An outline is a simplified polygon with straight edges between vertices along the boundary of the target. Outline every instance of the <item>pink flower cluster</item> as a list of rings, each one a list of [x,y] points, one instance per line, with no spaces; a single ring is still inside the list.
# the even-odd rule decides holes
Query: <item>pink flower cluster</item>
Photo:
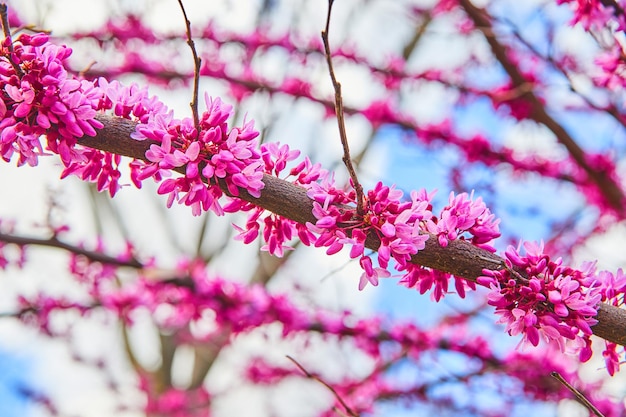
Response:
[[[550,384],[546,371],[556,370],[573,383],[581,382],[569,366],[570,362],[566,356],[515,352],[503,358],[494,353],[486,340],[467,327],[469,317],[463,313],[444,319],[430,329],[421,329],[413,323],[394,322],[391,326],[378,317],[360,319],[345,313],[332,313],[299,308],[287,294],[272,294],[262,286],[251,286],[209,276],[204,262],[197,260],[181,260],[174,271],[151,270],[152,265],[145,264],[139,271],[147,277],[120,285],[94,285],[99,281],[113,283],[109,274],[102,275],[100,271],[111,270],[115,266],[83,259],[72,259],[79,282],[90,293],[87,301],[81,294],[76,301],[69,297],[57,297],[39,294],[19,299],[21,309],[17,316],[22,321],[39,327],[42,332],[55,337],[70,337],[65,312],[72,312],[88,318],[94,310],[103,310],[131,326],[137,311],[145,309],[151,313],[160,328],[176,330],[175,344],[179,345],[214,342],[216,335],[228,334],[230,342],[235,335],[263,329],[267,325],[280,326],[282,339],[296,336],[313,337],[320,333],[327,340],[347,341],[356,349],[371,358],[378,365],[362,380],[347,376],[333,383],[333,388],[359,412],[373,411],[377,401],[391,397],[411,398],[429,386],[429,381],[397,385],[388,375],[389,364],[408,357],[409,363],[420,367],[422,355],[447,352],[473,359],[472,366],[478,366],[473,375],[503,375],[522,384],[515,396],[523,395],[536,400],[556,401],[569,395],[568,391],[557,384]],[[169,388],[164,392],[156,391],[152,381],[140,374],[139,387],[146,395],[145,411],[183,416],[194,415],[197,410],[206,410],[207,403],[220,393],[203,387],[186,390]],[[271,364],[259,358],[254,358],[240,367],[244,382],[278,385],[283,379],[300,376],[301,372],[292,365]],[[602,397],[593,400],[608,415],[619,415],[624,406]],[[103,258],[124,259],[132,255],[132,247],[117,257],[105,256],[103,243],[99,241],[95,252]],[[614,291],[618,291],[624,284],[622,275],[612,278]],[[199,326],[192,332],[190,324],[202,322],[211,326]],[[590,390],[596,386],[591,384],[584,387]],[[614,293],[608,290],[606,297]]]
[[[88,148],[76,147],[78,139],[86,135],[95,136],[96,130],[103,126],[95,117],[98,110],[114,109],[115,115],[128,118],[132,108],[135,117],[144,117],[148,110],[159,109],[158,105],[147,99],[147,92],[134,87],[126,88],[115,82],[109,84],[103,78],[95,82],[77,79],[66,71],[67,60],[72,51],[69,47],[50,44],[48,34],[29,35],[22,34],[14,41],[5,37],[0,50],[0,154],[5,161],[10,161],[15,153],[19,156],[18,165],[37,165],[39,156],[44,155],[46,150],[59,155],[65,167],[62,178],[72,174],[96,183],[99,191],[106,190],[113,196],[119,189],[119,173],[120,156]],[[41,140],[42,136],[46,138],[45,147]]]
[[[193,215],[199,215],[203,211],[213,210],[218,216],[223,214],[224,210],[218,199],[224,195],[223,186],[231,196],[238,196],[241,188],[253,196],[258,198],[263,187],[263,164],[256,139],[258,133],[254,128],[252,121],[245,123],[242,128],[229,128],[227,120],[232,114],[232,106],[224,104],[219,98],[214,99],[205,95],[207,109],[195,127],[192,118],[177,119],[164,107],[152,112],[138,125],[134,138],[138,140],[150,140],[158,143],[151,145],[146,155],[148,162],[138,161],[133,165],[134,171],[133,178],[137,184],[150,176],[161,183],[158,192],[169,196],[168,207],[175,201],[192,207]],[[161,179],[169,175],[171,170],[184,167],[184,177]]]
[[[139,387],[146,395],[147,402],[145,405],[144,412],[149,415],[155,415],[177,417],[208,417],[207,407],[211,404],[211,393],[203,386],[193,389],[187,389],[169,388],[163,392],[159,392],[155,390],[154,383],[151,379],[144,375],[140,375],[139,382]]]
[[[625,303],[626,291],[626,275],[620,267],[615,274],[609,271],[602,271],[598,273],[598,277],[602,284],[601,287],[602,302],[608,303],[617,307],[623,307]],[[607,370],[610,375],[614,375],[618,371],[622,362],[621,358],[626,355],[626,348],[611,342],[605,341],[605,348],[602,353],[606,364]]]
[[[359,258],[360,265],[363,270],[358,287],[362,290],[367,284],[378,285],[379,278],[390,277],[389,265],[392,258],[395,270],[402,272],[400,283],[410,288],[417,287],[422,294],[434,287],[433,298],[438,301],[447,293],[450,274],[425,268],[411,262],[411,257],[425,247],[426,240],[432,235],[437,236],[441,246],[446,246],[450,240],[469,238],[470,242],[491,251],[496,251],[489,243],[500,235],[498,227],[499,222],[480,198],[474,200],[465,192],[455,197],[451,192],[448,205],[443,208],[439,217],[432,215],[430,201],[432,197],[423,190],[419,192],[412,191],[410,201],[402,201],[403,192],[379,183],[366,194],[365,213],[359,215],[355,207],[355,191],[348,192],[335,188],[331,177],[327,177],[320,183],[312,183],[307,194],[314,200],[314,215],[318,220],[314,225],[309,223],[309,229],[319,235],[314,244],[318,247],[327,247],[327,254],[335,254],[347,244],[351,245],[350,258]],[[376,237],[380,242],[375,265],[370,256],[365,254],[365,244],[368,238]],[[466,288],[475,289],[474,285],[454,276],[456,291],[464,298]]]
[[[99,78],[94,84],[100,93],[99,101],[95,105],[97,110],[109,110],[116,116],[140,121],[146,121],[150,114],[168,111],[166,106],[155,97],[149,97],[147,88],[140,88],[135,84],[125,86],[116,81],[109,82],[103,78]],[[119,168],[121,156],[88,148],[81,150],[85,158],[78,160],[72,160],[62,174],[62,179],[70,174],[79,176],[83,180],[96,182],[98,191],[108,190],[110,195],[114,196],[121,187],[119,183],[121,175]],[[131,177],[139,188],[141,183],[134,176],[136,170],[132,170]],[[131,168],[136,165],[131,164]]]
[[[601,300],[600,282],[596,276],[594,264],[588,263],[584,264],[582,270],[576,270],[562,265],[562,259],[552,260],[544,253],[543,244],[539,244],[524,242],[525,255],[521,255],[519,249],[509,247],[505,253],[506,261],[506,268],[499,270],[483,270],[484,276],[478,278],[478,283],[490,288],[489,304],[496,307],[496,314],[500,315],[499,323],[505,323],[507,332],[512,335],[523,334],[523,341],[537,346],[542,337],[547,343],[556,342],[562,351],[579,354],[581,361],[587,361],[592,355],[590,337],[592,333],[591,326],[596,324],[597,307]]]
[[[469,240],[472,244],[495,253],[495,249],[491,244],[493,240],[500,236],[499,227],[499,220],[490,211],[480,197],[474,200],[472,195],[462,193],[455,196],[452,191],[449,196],[449,202],[441,211],[439,215],[430,217],[424,224],[424,230],[437,237],[439,245],[446,247],[451,240]],[[407,270],[399,282],[408,288],[415,288],[422,294],[432,290],[432,299],[439,302],[448,292],[450,279],[454,279],[454,285],[456,292],[463,299],[467,289],[473,290],[477,289],[475,283],[462,278],[456,277],[448,273],[420,266],[410,262],[401,269]]]
[[[624,62],[624,51],[620,44],[618,43],[611,49],[598,55],[594,61],[596,68],[600,70],[600,74],[593,77],[593,81],[597,86],[605,88],[609,90],[615,91],[623,89],[626,85],[626,62]]]
[[[626,30],[626,16],[623,14],[626,3],[622,0],[618,0],[611,2],[605,2],[598,0],[557,0],[557,4],[569,4],[573,11],[574,15],[571,21],[572,25],[580,23],[586,31],[600,29],[607,27],[607,23],[613,21],[617,21],[617,30],[623,31]]]
[[[466,289],[475,290],[476,286],[474,282],[461,278],[457,277],[445,272],[424,267],[414,264],[407,264],[406,268],[406,272],[398,283],[409,288],[415,288],[421,295],[432,290],[431,297],[434,301],[440,301],[449,291],[449,287],[450,279],[454,279],[454,287],[459,297],[465,298],[466,293]]]
[[[443,208],[438,218],[432,218],[426,224],[426,229],[431,233],[438,237],[439,243],[443,247],[447,246],[449,240],[462,239],[465,232],[471,235],[470,241],[475,245],[481,247],[495,253],[495,248],[489,245],[492,240],[500,236],[499,227],[500,220],[495,218],[480,197],[473,201],[473,194],[462,193],[456,196],[451,191],[448,205]]]
[[[251,203],[235,199],[224,208],[226,212],[235,212],[239,211],[250,212],[244,228],[234,225],[239,233],[236,238],[247,244],[257,239],[260,229],[265,243],[261,248],[276,256],[283,256],[285,250],[291,250],[290,242],[296,235],[304,245],[309,246],[315,240],[315,236],[305,225],[269,212]],[[289,163],[297,158],[301,152],[294,150],[290,150],[289,145],[270,142],[261,145],[261,152],[264,165],[264,170],[267,174],[280,177],[287,168]],[[322,169],[320,164],[312,164],[308,157],[290,169],[284,178],[307,188],[317,181],[328,178],[328,171]]]
[[[315,247],[327,247],[327,254],[334,254],[341,250],[345,244],[351,245],[350,258],[359,258],[360,265],[364,272],[360,279],[359,288],[362,289],[369,283],[376,286],[380,277],[389,277],[391,273],[387,270],[391,257],[396,261],[395,269],[399,270],[406,267],[412,256],[425,247],[425,243],[429,236],[423,232],[421,223],[429,219],[432,215],[429,209],[429,203],[426,193],[412,192],[410,201],[401,202],[402,191],[386,186],[379,182],[374,189],[367,193],[365,204],[365,213],[358,215],[356,209],[343,205],[354,202],[356,197],[354,191],[347,193],[324,184],[313,184],[307,195],[314,200],[314,215],[318,220],[314,225],[309,223],[309,229],[320,235],[315,242]],[[377,256],[378,267],[374,266],[370,257],[365,254],[365,243],[369,236],[376,236],[380,241]]]
[[[146,155],[151,162],[133,164],[132,179],[138,187],[143,179],[152,177],[160,181],[167,171],[186,165],[186,177],[162,181],[159,193],[169,194],[169,204],[176,200],[192,207],[195,215],[210,209],[219,214],[224,213],[218,200],[223,194],[221,186],[225,187],[230,195],[237,196],[241,187],[257,198],[262,187],[263,164],[255,139],[258,134],[253,128],[253,122],[244,123],[244,127],[229,129],[226,120],[230,117],[232,108],[217,99],[206,98],[208,110],[203,114],[198,126],[194,126],[191,119],[175,120],[165,105],[135,85],[126,87],[117,82],[108,82],[102,78],[94,82],[76,79],[68,74],[65,62],[72,52],[69,47],[53,45],[46,34],[28,35],[22,34],[14,41],[7,37],[3,42],[0,51],[0,154],[8,162],[15,153],[19,155],[18,165],[28,164],[34,166],[47,149],[58,154],[66,167],[61,177],[74,174],[85,180],[96,182],[99,190],[108,190],[112,196],[120,189],[119,156],[76,146],[77,140],[85,135],[94,136],[102,124],[94,118],[98,110],[112,110],[116,116],[138,120],[139,124],[135,139],[149,139],[157,142]],[[48,139],[45,148],[39,139],[44,136]]]
[[[73,51],[69,48],[52,44],[46,34],[27,35],[22,33],[15,41],[5,37],[0,47],[0,154],[5,161],[10,161],[14,154],[19,155],[18,165],[27,164],[33,166],[37,164],[39,156],[44,154],[44,147],[39,139],[45,134],[47,139],[47,149],[60,155],[61,159],[66,166],[73,161],[85,161],[86,157],[75,146],[77,139],[85,135],[94,136],[97,128],[101,128],[102,124],[94,119],[96,112],[95,108],[100,98],[100,93],[91,82],[77,80],[69,76],[65,68],[65,61]]]

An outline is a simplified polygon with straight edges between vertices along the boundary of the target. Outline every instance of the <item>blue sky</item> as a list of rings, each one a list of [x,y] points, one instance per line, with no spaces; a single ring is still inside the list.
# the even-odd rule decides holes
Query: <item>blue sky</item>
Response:
[[[33,408],[31,401],[23,394],[24,390],[28,390],[32,389],[32,370],[31,361],[27,358],[20,356],[14,352],[8,352],[0,349],[0,399],[0,416],[7,417],[11,417],[26,416],[30,415]]]

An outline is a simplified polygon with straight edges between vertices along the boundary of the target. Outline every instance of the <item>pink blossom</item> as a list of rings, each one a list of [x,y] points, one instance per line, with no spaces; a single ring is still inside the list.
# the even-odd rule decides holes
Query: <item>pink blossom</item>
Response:
[[[601,29],[610,21],[615,17],[616,10],[612,7],[605,6],[601,1],[595,0],[557,0],[558,4],[568,3],[574,12],[574,16],[570,23],[573,25],[580,23],[587,32],[591,29]],[[620,29],[624,31],[623,17],[619,19],[621,22]]]
[[[160,181],[166,175],[165,171],[185,166],[185,177],[165,180],[159,188],[159,193],[168,195],[168,207],[175,201],[192,207],[192,214],[198,215],[207,210],[211,210],[220,215],[225,212],[220,201],[224,193],[218,181],[223,180],[229,194],[238,197],[241,188],[245,190],[252,196],[259,197],[263,184],[263,162],[255,138],[259,135],[254,129],[253,122],[244,122],[243,127],[229,129],[227,122],[233,107],[223,103],[219,98],[214,99],[205,95],[207,111],[202,114],[198,130],[190,117],[180,120],[173,118],[165,106],[156,105],[156,112],[147,114],[137,127],[135,137],[139,140],[149,139],[161,143],[151,145],[146,155],[148,162],[139,162],[133,166],[133,180],[138,182],[150,177]]]
[[[262,229],[262,238],[267,243],[260,248],[276,256],[282,256],[286,250],[291,250],[290,241],[297,236],[303,244],[310,245],[315,239],[313,234],[306,226],[289,219],[269,213],[253,204],[234,199],[224,207],[225,212],[248,211],[249,213],[245,228],[235,225],[235,227],[239,233],[236,238],[247,243],[252,242]],[[262,145],[261,150],[265,173],[280,176],[288,168],[288,164],[297,158],[299,151],[290,150],[288,145],[270,142]],[[327,171],[321,169],[319,165],[312,165],[307,157],[302,162],[289,170],[285,178],[305,187],[311,187],[313,182],[328,175]]]
[[[367,282],[377,285],[378,277],[389,276],[388,272],[381,272],[389,266],[389,261],[393,258],[396,262],[394,266],[399,271],[407,269],[412,256],[425,247],[425,243],[429,236],[421,229],[421,222],[430,218],[429,201],[420,199],[427,194],[412,192],[410,201],[401,202],[403,192],[379,183],[366,194],[366,212],[359,216],[353,208],[339,208],[337,204],[355,203],[355,191],[347,192],[334,188],[328,177],[323,183],[312,183],[307,195],[315,201],[313,213],[318,220],[315,224],[308,224],[309,230],[320,235],[315,242],[315,246],[327,247],[327,254],[337,253],[346,244],[351,246],[350,257],[361,259],[360,263],[365,272],[361,278],[359,287],[362,289]],[[364,257],[365,242],[369,234],[375,234],[381,242],[376,258],[381,269],[372,268],[370,257]]]
[[[390,272],[383,268],[377,267],[373,267],[371,259],[369,256],[361,256],[359,263],[361,267],[364,271],[360,277],[359,286],[359,290],[363,290],[369,282],[372,286],[378,286],[379,278],[387,278],[391,276]]]
[[[76,161],[84,161],[85,157],[75,147],[77,139],[84,135],[95,136],[95,128],[101,128],[102,124],[95,119],[96,112],[95,108],[101,94],[91,82],[76,80],[69,76],[64,66],[72,51],[67,47],[54,45],[48,42],[48,35],[44,34],[29,35],[21,34],[12,44],[13,54],[8,55],[7,38],[3,41],[2,56],[0,63],[0,91],[6,92],[1,100],[0,111],[2,118],[0,125],[0,155],[8,162],[14,154],[19,154],[18,165],[36,165],[39,157],[45,153],[39,138],[46,133],[47,148],[61,156],[61,160],[67,166]],[[9,60],[22,68],[22,73],[18,75]]]
[[[605,342],[605,350],[602,352],[609,375],[613,376],[619,370],[621,363],[620,357],[618,353],[617,354],[618,345],[614,343],[609,342]],[[620,345],[619,349],[622,350],[622,355],[624,352],[624,347]]]
[[[588,359],[591,353],[588,349],[592,326],[598,322],[595,318],[601,297],[599,281],[595,273],[595,265],[590,263],[584,264],[580,271],[563,266],[561,259],[551,260],[549,256],[543,253],[543,244],[525,242],[526,255],[521,255],[519,248],[509,247],[505,253],[507,267],[499,270],[483,270],[484,276],[478,278],[478,283],[490,288],[488,303],[496,308],[496,314],[500,315],[499,322],[506,324],[506,330],[512,335],[523,334],[523,340],[535,346],[539,343],[541,337],[548,342],[555,342],[564,351],[579,353],[582,359]]]
[[[465,239],[462,234],[467,233],[471,236],[471,242],[475,245],[491,251],[496,251],[490,244],[492,240],[500,236],[499,227],[499,221],[490,211],[480,197],[473,201],[473,194],[462,193],[456,196],[451,191],[448,205],[443,208],[438,218],[429,219],[426,223],[426,227],[429,232],[437,236],[441,246],[447,246],[449,240],[454,240],[458,238]]]
[[[602,271],[598,273],[598,278],[601,282],[601,286],[602,302],[608,302],[616,306],[620,306],[624,304],[624,294],[626,294],[626,275],[620,267],[615,274],[614,274],[609,271]]]

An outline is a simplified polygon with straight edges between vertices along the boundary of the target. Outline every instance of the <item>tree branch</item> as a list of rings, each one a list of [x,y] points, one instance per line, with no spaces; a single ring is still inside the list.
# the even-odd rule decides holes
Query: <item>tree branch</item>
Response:
[[[494,254],[462,240],[451,240],[447,247],[441,247],[436,238],[432,237],[426,241],[426,247],[411,258],[412,262],[474,281],[483,274],[483,270],[499,270],[505,267],[504,259]],[[265,185],[259,198],[252,197],[244,190],[240,190],[240,198],[281,216],[300,223],[313,222],[317,220],[312,213],[313,201],[309,199],[304,188],[272,176],[265,174],[263,180]],[[105,125],[94,137],[85,136],[78,141],[81,145],[145,161],[145,153],[153,142],[133,140],[129,135],[135,131],[135,122],[107,115],[98,115],[97,119]],[[626,345],[626,310],[606,304],[600,304],[597,317],[598,323],[591,328],[596,336],[621,345]],[[380,246],[380,242],[375,235],[370,235],[365,243],[368,248],[375,250]],[[184,174],[186,168],[182,166],[176,170]]]
[[[17,63],[13,61],[14,55],[13,41],[11,40],[11,36],[10,27],[8,19],[8,6],[4,3],[0,3],[0,22],[5,38],[9,40],[8,45],[9,55],[8,59],[14,69],[19,76],[23,76],[23,72],[21,68]]]
[[[4,233],[0,233],[0,242],[4,242],[10,244],[14,244],[21,247],[31,245],[52,247],[62,249],[75,254],[84,256],[91,261],[115,266],[128,267],[136,269],[140,269],[144,267],[142,263],[135,259],[120,259],[95,251],[90,251],[78,246],[71,245],[65,242],[61,241],[54,237],[46,239],[20,236]]]

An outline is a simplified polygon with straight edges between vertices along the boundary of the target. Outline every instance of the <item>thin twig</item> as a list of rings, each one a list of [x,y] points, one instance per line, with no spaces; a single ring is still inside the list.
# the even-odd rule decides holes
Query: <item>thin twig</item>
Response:
[[[580,391],[575,388],[570,384],[557,372],[551,372],[551,376],[556,379],[568,389],[572,392],[579,402],[580,402],[593,413],[599,417],[605,417]]]
[[[4,3],[0,3],[0,20],[2,25],[3,31],[5,38],[9,40],[8,45],[9,54],[8,59],[11,64],[19,77],[23,76],[23,72],[19,65],[13,61],[13,57],[14,51],[13,45],[8,18],[8,6]]]
[[[200,73],[201,60],[198,56],[192,36],[191,29],[191,25],[186,13],[182,0],[178,0],[178,2],[182,11],[185,21],[187,36],[187,42],[192,52],[194,63],[194,82],[192,100],[190,103],[195,127],[198,132],[200,131],[199,121],[198,104],[199,77]]]
[[[304,373],[307,378],[317,381],[323,385],[332,392],[335,397],[339,403],[343,406],[348,414],[353,417],[357,417],[360,415],[350,408],[332,386],[327,383],[319,377],[309,372],[300,364],[292,357],[288,355],[285,356],[291,361]]]
[[[348,171],[356,193],[357,205],[357,213],[361,215],[365,214],[364,204],[365,204],[363,188],[358,180],[356,172],[351,160],[345,125],[343,105],[341,88],[341,84],[337,81],[334,70],[329,41],[329,32],[331,13],[334,0],[328,0],[328,10],[325,29],[321,34],[324,46],[326,58],[332,83],[335,91],[335,108],[344,155],[342,159]]]

